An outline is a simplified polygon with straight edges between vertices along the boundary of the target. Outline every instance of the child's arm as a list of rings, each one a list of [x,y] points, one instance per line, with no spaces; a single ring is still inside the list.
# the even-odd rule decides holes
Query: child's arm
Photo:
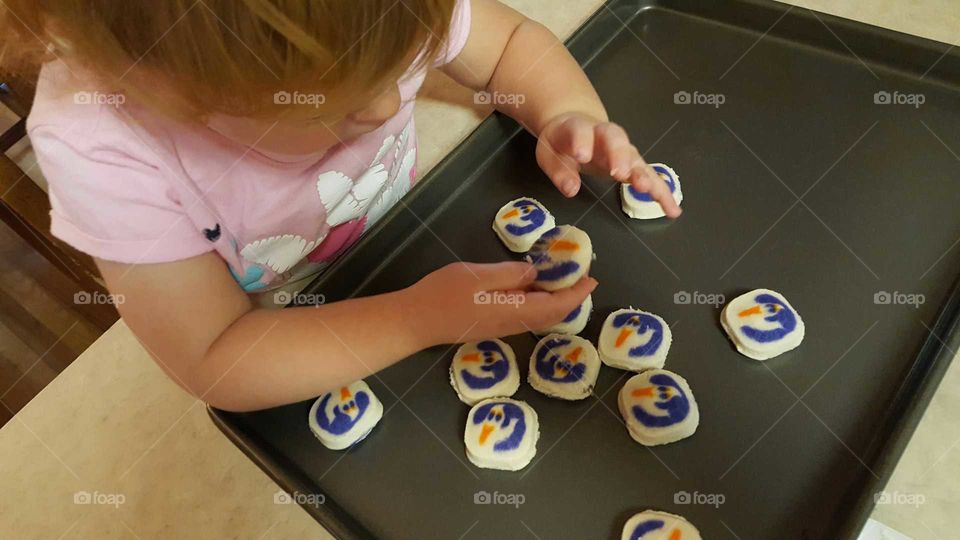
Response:
[[[458,263],[439,269],[413,285],[399,291],[320,306],[276,310],[254,309],[246,294],[236,285],[221,258],[210,253],[173,263],[132,265],[97,260],[110,291],[120,299],[117,306],[124,320],[162,368],[176,382],[193,395],[217,407],[237,411],[258,409],[304,400],[370,375],[421,349],[438,344],[509,335],[554,325],[581,302],[597,283],[587,277],[572,288],[552,293],[526,292],[521,306],[482,304],[475,301],[477,291],[519,291],[529,286],[536,274],[527,263],[472,264]]]
[[[630,182],[639,190],[650,193],[661,205],[668,217],[679,217],[680,209],[672,197],[667,186],[644,161],[621,127],[609,121],[605,110],[590,82],[566,49],[548,29],[494,0],[470,0],[472,5],[471,32],[464,49],[455,60],[444,67],[444,71],[463,85],[514,99],[495,104],[500,111],[516,119],[527,129],[539,137],[537,159],[542,169],[562,193],[572,197],[580,190],[580,169],[593,174],[608,175],[621,182]],[[524,101],[517,106],[518,98]]]

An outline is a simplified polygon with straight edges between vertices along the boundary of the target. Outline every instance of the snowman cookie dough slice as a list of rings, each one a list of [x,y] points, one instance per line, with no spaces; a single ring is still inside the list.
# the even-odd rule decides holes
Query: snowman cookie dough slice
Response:
[[[471,409],[468,415],[464,438],[467,458],[475,465],[481,468],[515,471],[523,468],[532,460],[536,453],[536,446],[539,436],[538,416],[530,406],[523,402],[505,398],[495,398],[480,402]]]
[[[639,374],[629,379],[619,393],[618,404],[629,433],[634,440],[646,446],[660,445],[677,441],[690,436],[696,431],[699,423],[699,411],[692,392],[686,380],[674,373],[660,369],[652,369]]]
[[[583,331],[589,319],[593,308],[592,295],[588,295],[582,304],[569,313],[561,322],[545,330],[536,332],[539,335],[544,335],[554,333],[575,335]]]
[[[456,351],[450,369],[450,382],[461,401],[468,405],[473,405],[486,398],[511,396],[519,389],[520,377],[514,351],[509,345],[497,338],[483,341],[466,343]]]
[[[383,414],[383,406],[365,382],[361,380],[324,395],[317,399],[310,409],[309,418],[309,428],[325,447],[335,450],[343,450],[363,440],[380,420]]]
[[[630,371],[641,371],[646,369],[663,367],[672,341],[672,334],[668,325],[661,317],[645,311],[630,308],[618,310],[610,314],[604,322],[598,342],[599,357],[607,366]]]
[[[577,400],[587,398],[594,388],[600,369],[600,361],[595,348],[588,340],[576,336],[559,334],[552,334],[543,338],[536,346],[531,357],[528,375],[528,381],[533,388],[548,396],[566,400]]]
[[[631,517],[625,524],[621,538],[623,540],[701,540],[701,536],[696,528],[683,517],[665,512],[650,510],[646,510]]]
[[[658,202],[653,199],[649,193],[639,192],[630,183],[624,183],[621,188],[622,210],[630,217],[636,219],[653,219],[665,216],[663,209]],[[683,196],[678,176],[672,168],[660,163],[655,163],[650,165],[667,184],[674,199],[679,206],[682,202]]]
[[[560,225],[545,232],[534,244],[529,252],[530,260],[537,274],[534,286],[542,290],[553,291],[569,287],[573,285],[588,272],[593,256],[592,244],[588,235],[582,230],[570,225]]]
[[[520,253],[528,251],[541,234],[555,226],[555,219],[544,206],[533,198],[525,197],[508,202],[498,211],[493,223],[493,230],[509,250]]]
[[[805,331],[804,323],[797,312],[781,294],[768,289],[756,289],[731,300],[721,312],[721,324],[724,329],[741,354],[757,360],[766,360],[798,347],[803,340]]]

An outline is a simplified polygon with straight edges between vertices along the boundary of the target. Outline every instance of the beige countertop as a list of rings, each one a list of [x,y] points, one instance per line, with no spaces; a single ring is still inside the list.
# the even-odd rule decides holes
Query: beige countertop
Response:
[[[109,330],[0,431],[0,538],[327,538],[331,537],[297,505],[273,503],[278,487],[222,435],[208,419],[202,403],[185,394],[159,370],[121,320]],[[956,483],[960,470],[960,367],[953,363],[886,489],[890,492],[922,495],[923,505],[880,505],[873,517],[915,538],[954,538],[960,527],[960,490]],[[798,0],[790,3],[954,44],[960,44],[960,2],[953,0]],[[477,126],[485,111],[438,101],[428,96],[470,104],[471,93],[453,88],[440,77],[432,77],[416,114],[421,151],[419,171],[422,176]],[[602,3],[597,0],[507,0],[508,4],[541,21],[561,36],[567,36]],[[75,494],[85,491],[102,504],[76,504]]]

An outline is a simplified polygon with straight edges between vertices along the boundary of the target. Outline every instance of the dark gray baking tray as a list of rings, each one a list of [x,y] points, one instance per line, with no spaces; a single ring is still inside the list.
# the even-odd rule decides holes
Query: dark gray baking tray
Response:
[[[331,301],[397,289],[452,260],[499,261],[511,256],[488,228],[498,206],[522,194],[538,198],[564,223],[576,223],[591,234],[598,258],[591,273],[600,281],[594,316],[583,335],[594,340],[604,317],[616,307],[633,305],[658,313],[673,325],[674,341],[666,365],[689,380],[701,409],[701,425],[693,438],[649,450],[631,441],[616,413],[616,395],[628,373],[604,367],[593,398],[573,403],[547,399],[524,384],[516,395],[539,411],[542,432],[536,461],[518,474],[475,469],[464,458],[462,437],[467,411],[449,387],[447,372],[452,350],[443,346],[424,351],[366,380],[388,410],[370,438],[348,453],[323,449],[307,428],[309,401],[246,415],[210,411],[218,426],[288,491],[325,494],[326,503],[305,508],[339,538],[617,538],[624,522],[633,512],[653,508],[683,514],[709,538],[853,538],[866,519],[958,346],[957,239],[960,223],[960,148],[960,56],[944,45],[768,1],[746,0],[715,2],[633,0],[609,2],[568,43],[598,89],[613,118],[624,125],[649,160],[670,163],[682,177],[685,214],[675,223],[630,221],[619,211],[618,192],[602,179],[588,179],[580,196],[568,201],[553,189],[534,163],[534,140],[502,115],[489,119],[406,198],[383,223],[309,289]],[[801,348],[762,364],[737,355],[719,327],[715,306],[674,302],[676,293],[724,294],[728,299],[758,286],[783,292],[806,321],[807,335]],[[477,505],[473,497],[481,491],[524,495],[523,505]],[[722,107],[675,103],[675,93],[724,94]],[[509,337],[525,372],[534,336]],[[724,497],[722,505],[682,504],[683,492]],[[875,103],[876,92],[889,92],[892,102],[923,94],[922,106]],[[925,296],[917,307],[900,304],[909,294]]]

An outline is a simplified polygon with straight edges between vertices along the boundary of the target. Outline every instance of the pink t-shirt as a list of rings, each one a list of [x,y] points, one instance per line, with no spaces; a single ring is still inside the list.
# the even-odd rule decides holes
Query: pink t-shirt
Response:
[[[66,65],[54,61],[42,69],[34,105],[28,120],[28,133],[49,186],[53,234],[81,251],[101,259],[134,264],[173,262],[215,250],[227,263],[238,284],[247,292],[260,291],[319,272],[376,223],[415,184],[416,142],[413,114],[414,100],[427,71],[411,69],[397,82],[402,102],[399,111],[382,126],[347,143],[332,147],[323,154],[288,160],[266,155],[229,140],[210,128],[188,129],[160,118],[141,118],[136,122],[107,99],[92,105],[61,88],[68,75]],[[435,67],[451,62],[464,47],[470,30],[469,0],[458,1],[447,42]]]

